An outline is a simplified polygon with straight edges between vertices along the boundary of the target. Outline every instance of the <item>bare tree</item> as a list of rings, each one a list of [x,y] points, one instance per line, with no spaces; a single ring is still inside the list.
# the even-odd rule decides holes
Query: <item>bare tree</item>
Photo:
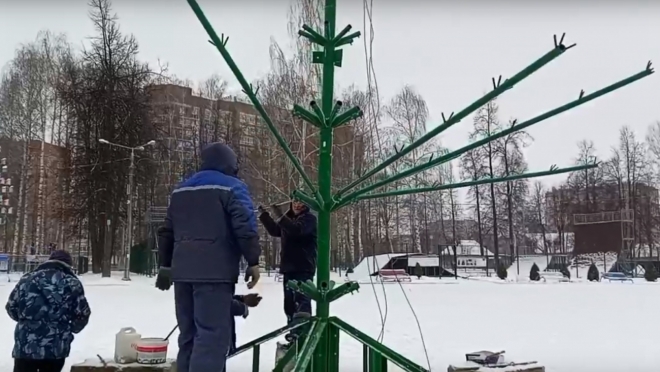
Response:
[[[72,144],[72,181],[76,186],[71,188],[69,210],[81,221],[85,221],[89,243],[92,250],[92,271],[109,277],[113,250],[120,238],[118,234],[126,208],[126,185],[128,172],[127,155],[125,150],[99,144],[99,138],[128,146],[137,146],[154,138],[153,128],[148,125],[147,119],[149,108],[146,87],[151,79],[151,71],[148,66],[137,59],[138,45],[134,37],[122,34],[109,0],[90,0],[90,17],[96,33],[91,39],[90,47],[84,50],[78,63],[70,68],[67,74],[68,83],[62,85],[61,90],[74,125]],[[153,164],[137,159],[136,183],[146,184],[153,175]],[[128,235],[135,231],[127,231]]]
[[[498,131],[501,127],[498,116],[498,105],[494,99],[476,111],[473,121],[473,130],[470,134],[470,140],[475,140],[487,137]],[[494,184],[490,184],[490,195],[486,195],[490,204],[490,213],[486,212],[483,216],[491,221],[493,241],[495,265],[499,268],[499,244],[497,211],[495,189]],[[489,142],[485,147],[486,154],[485,156],[488,167],[488,174],[490,178],[495,178],[495,172],[497,157],[495,144]]]

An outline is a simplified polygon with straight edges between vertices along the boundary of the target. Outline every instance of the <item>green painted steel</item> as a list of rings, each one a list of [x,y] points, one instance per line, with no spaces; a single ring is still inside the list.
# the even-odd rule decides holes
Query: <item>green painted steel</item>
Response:
[[[480,184],[511,181],[574,171],[598,166],[594,164],[577,167],[559,169],[554,167],[547,171],[515,175],[494,179],[484,179],[416,189],[398,190],[380,193],[369,193],[381,187],[458,158],[468,151],[525,128],[583,104],[650,75],[654,72],[649,61],[646,70],[586,96],[582,91],[578,99],[507,129],[394,175],[350,192],[376,174],[460,121],[558,57],[575,45],[566,46],[556,38],[552,49],[527,67],[508,79],[493,79],[493,90],[454,115],[443,116],[443,123],[364,174],[334,194],[332,190],[332,153],[334,129],[350,122],[363,114],[359,107],[344,109],[341,102],[334,100],[334,68],[342,66],[343,51],[340,47],[351,44],[361,34],[357,32],[350,33],[350,24],[336,34],[336,0],[325,0],[324,28],[321,32],[304,24],[298,34],[317,46],[312,53],[312,62],[322,66],[320,106],[316,101],[310,102],[310,110],[294,104],[293,115],[319,128],[318,186],[314,184],[290,149],[257,97],[252,87],[243,76],[227,50],[228,37],[218,36],[199,6],[196,0],[186,0],[210,38],[210,43],[216,47],[280,146],[301,176],[307,191],[295,190],[291,196],[302,201],[318,212],[318,265],[316,282],[289,282],[290,287],[307,295],[316,302],[316,316],[294,327],[283,327],[238,348],[237,353],[253,349],[253,370],[258,370],[259,345],[280,335],[292,328],[304,325],[301,337],[274,369],[280,372],[286,363],[297,355],[295,372],[339,372],[339,330],[343,331],[363,344],[365,349],[363,367],[365,371],[386,372],[388,361],[408,372],[427,372],[428,370],[411,361],[336,317],[331,317],[330,303],[359,289],[359,284],[352,282],[336,286],[330,279],[331,213],[344,206],[359,200],[459,188]]]
[[[587,169],[598,168],[598,163],[584,165],[564,168],[557,168],[551,167],[549,171],[531,172],[497,178],[486,178],[477,180],[427,187],[395,190],[381,193],[370,193],[363,195],[357,196],[356,200],[362,200],[414,194],[419,193],[430,192],[463,188],[478,185],[495,183],[508,182],[523,179],[528,179],[578,171]]]

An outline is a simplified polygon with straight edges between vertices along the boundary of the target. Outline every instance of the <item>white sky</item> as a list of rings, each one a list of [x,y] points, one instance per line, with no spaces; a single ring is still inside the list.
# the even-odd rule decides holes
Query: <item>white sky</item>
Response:
[[[568,1],[466,0],[460,1],[436,0],[376,0],[374,6],[374,62],[381,96],[386,101],[407,83],[414,86],[426,99],[431,115],[430,128],[440,122],[442,113],[457,112],[491,88],[491,76],[508,78],[551,49],[553,34],[567,33],[566,41],[578,45],[502,96],[499,102],[502,122],[514,116],[522,121],[577,98],[581,89],[589,93],[643,70],[648,60],[656,60],[660,67],[660,3],[651,1]],[[571,165],[577,149],[576,142],[588,138],[594,141],[602,158],[617,141],[619,127],[630,125],[640,138],[644,136],[648,125],[660,119],[660,75],[653,76],[535,126],[529,131],[536,141],[525,151],[531,171],[547,169],[551,164]],[[134,34],[140,43],[142,59],[155,64],[158,59],[169,63],[170,72],[181,78],[203,80],[215,72],[225,77],[236,90],[236,81],[216,50],[208,42],[205,32],[184,0],[114,0],[114,8],[124,32]],[[269,68],[268,46],[271,38],[287,45],[287,0],[198,0],[217,31],[229,36],[229,50],[249,81],[262,76]],[[64,33],[78,46],[93,32],[85,0],[0,0],[0,64],[6,64],[18,43],[31,41],[42,28]],[[364,86],[366,81],[363,46],[360,40],[344,51],[344,67],[337,72],[338,85],[345,87],[353,83]],[[362,30],[362,2],[357,0],[338,0],[338,29],[349,23],[357,30]],[[444,145],[452,149],[462,146],[471,127],[471,119],[466,119],[441,135]],[[544,179],[553,185],[564,177]]]

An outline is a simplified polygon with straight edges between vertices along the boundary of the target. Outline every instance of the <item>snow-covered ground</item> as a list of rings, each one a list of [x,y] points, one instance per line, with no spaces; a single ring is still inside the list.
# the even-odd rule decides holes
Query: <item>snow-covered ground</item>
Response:
[[[486,281],[442,279],[442,283],[455,282],[459,285],[432,285],[438,279],[422,278],[428,285],[390,284],[362,285],[361,292],[341,299],[333,305],[333,313],[376,338],[382,327],[374,292],[378,294],[383,312],[385,308],[384,291],[387,298],[387,318],[384,342],[425,367],[427,363],[417,324],[407,303],[406,295],[420,320],[432,371],[445,371],[450,363],[461,363],[465,353],[479,350],[506,351],[507,358],[517,361],[539,361],[550,372],[651,371],[660,365],[656,333],[652,331],[660,304],[660,283],[592,283],[584,282],[545,284],[504,283],[499,285]],[[114,334],[122,327],[133,326],[144,336],[163,337],[175,326],[172,291],[162,292],[155,289],[151,278],[135,277],[131,283],[120,282],[119,276],[107,279],[90,276],[82,276],[92,311],[90,325],[75,339],[69,364],[100,355],[110,358],[113,354]],[[268,277],[263,277],[257,289],[264,297],[262,304],[252,312],[248,320],[237,320],[239,343],[246,342],[284,324],[281,284]],[[3,313],[0,318],[0,371],[10,371],[12,367],[13,322]],[[342,333],[341,372],[359,372],[362,368],[362,348]],[[274,353],[274,341],[261,348],[261,371],[272,371]],[[248,371],[251,361],[250,352],[230,360],[229,372]],[[0,298],[4,303],[13,285],[0,274]],[[170,347],[170,357],[175,356],[176,344]],[[238,292],[246,291],[241,283]]]

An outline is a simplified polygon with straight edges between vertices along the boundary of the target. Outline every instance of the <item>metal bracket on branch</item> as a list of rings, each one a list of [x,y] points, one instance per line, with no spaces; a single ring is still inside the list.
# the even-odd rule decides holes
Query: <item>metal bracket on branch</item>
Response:
[[[222,33],[219,39],[223,47],[226,47],[228,40],[229,36],[225,37],[226,36]],[[217,47],[217,46],[212,40],[208,40],[208,42],[212,45]]]
[[[352,44],[355,39],[361,37],[361,32],[358,31],[346,36],[346,35],[353,27],[349,24],[333,38],[332,43],[333,47],[339,47],[348,44]]]
[[[323,122],[323,126],[325,126],[327,122],[324,113],[315,100],[311,100],[313,101],[310,101],[310,106],[316,115],[319,119],[322,124]]]
[[[323,122],[318,116],[311,112],[301,106],[294,104],[292,112],[293,116],[300,118],[319,128],[323,127]]]
[[[331,127],[336,128],[341,126],[351,121],[359,118],[363,116],[363,111],[359,107],[355,106],[340,114],[331,119]],[[333,114],[335,111],[333,107]],[[335,109],[337,106],[335,104]]]
[[[301,30],[298,31],[298,35],[304,37],[313,43],[317,44],[321,46],[326,46],[328,40],[309,26],[304,24]]]
[[[250,82],[249,87],[249,92],[250,92],[256,96],[258,94],[259,90],[260,87],[258,85],[255,90],[253,86]],[[241,91],[245,94],[249,96],[249,94],[247,90],[245,89],[241,89]]]
[[[502,75],[499,75],[497,82],[493,76],[492,81],[493,89],[496,89],[500,87],[502,82]],[[510,89],[514,86],[511,86],[506,89]],[[505,84],[508,80],[508,79],[504,81]]]
[[[568,47],[563,44],[564,39],[566,35],[566,33],[563,33],[558,43],[557,38],[557,34],[553,35],[554,44],[555,48],[561,49],[565,51],[576,46],[576,43],[569,45]]]

